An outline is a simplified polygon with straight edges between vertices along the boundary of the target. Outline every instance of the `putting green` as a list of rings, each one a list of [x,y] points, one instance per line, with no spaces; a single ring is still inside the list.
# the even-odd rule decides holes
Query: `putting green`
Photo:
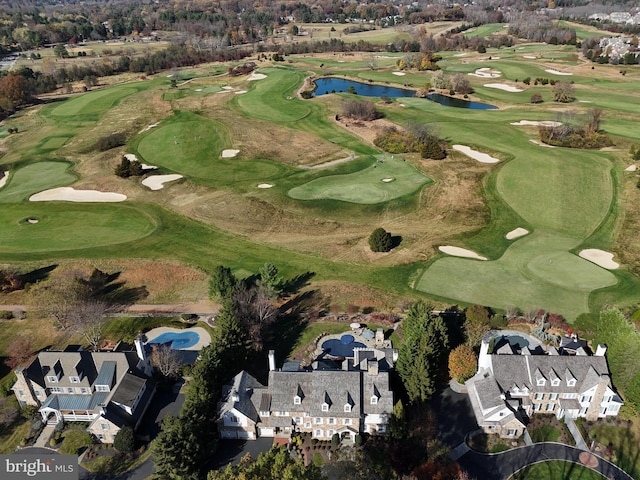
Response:
[[[56,119],[63,120],[71,123],[94,122],[100,119],[102,115],[124,98],[137,92],[141,89],[141,86],[137,88],[129,85],[127,86],[119,86],[91,92],[75,97],[51,108],[42,112]]]
[[[173,117],[150,131],[138,141],[137,150],[140,158],[147,163],[163,167],[186,176],[203,179],[214,180],[216,185],[225,185],[236,182],[247,182],[257,178],[268,179],[283,173],[287,168],[273,162],[257,160],[224,159],[220,158],[222,150],[229,147],[230,143],[226,126],[220,123],[190,112],[177,112]]]
[[[321,177],[289,190],[288,195],[292,198],[302,200],[315,200],[328,199],[360,204],[374,204],[386,202],[414,192],[432,180],[421,173],[412,165],[397,156],[379,155],[369,167],[354,173],[343,175],[332,175]]]
[[[128,242],[145,236],[153,232],[156,227],[155,223],[150,217],[133,207],[121,205],[79,205],[64,203],[49,203],[45,204],[5,204],[0,211],[0,223],[4,226],[0,231],[0,253],[19,253],[73,250],[98,247]]]
[[[31,195],[47,189],[68,185],[75,182],[77,178],[71,171],[72,164],[61,161],[46,161],[28,165],[18,169],[10,174],[9,179],[4,188],[0,189],[0,203],[14,203],[29,199]]]
[[[265,68],[258,71],[267,77],[263,79],[249,82],[253,88],[247,93],[237,96],[233,99],[245,113],[253,117],[278,123],[294,122],[303,118],[310,113],[310,108],[304,101],[297,98],[295,90],[301,83],[304,77],[303,73],[281,68]]]

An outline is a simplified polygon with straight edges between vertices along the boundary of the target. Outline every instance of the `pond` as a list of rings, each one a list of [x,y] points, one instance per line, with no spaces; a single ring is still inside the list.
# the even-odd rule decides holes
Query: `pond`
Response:
[[[333,93],[346,93],[352,86],[357,95],[371,97],[381,97],[385,96],[390,98],[415,97],[415,90],[412,90],[382,85],[369,84],[341,78],[326,77],[315,80],[316,88],[313,95],[318,96]],[[498,109],[495,106],[478,102],[474,102],[456,98],[434,93],[427,96],[427,99],[438,103],[445,106],[478,110],[483,110]]]
[[[390,98],[407,97],[414,97],[416,91],[394,87],[364,83],[340,78],[320,78],[315,80],[316,88],[313,95],[316,96],[332,93],[348,92],[349,87],[353,87],[358,95],[373,97],[379,97],[386,96]]]
[[[447,106],[459,108],[467,108],[477,110],[488,110],[497,109],[497,107],[495,106],[478,102],[469,101],[436,93],[432,93],[427,96],[428,99],[438,103],[442,105]]]

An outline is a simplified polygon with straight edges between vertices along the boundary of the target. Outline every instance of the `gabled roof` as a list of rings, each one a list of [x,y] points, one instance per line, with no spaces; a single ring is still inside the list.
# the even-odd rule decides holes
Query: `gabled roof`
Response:
[[[262,393],[266,391],[265,387],[247,372],[243,370],[234,377],[231,384],[223,386],[223,395],[221,400],[218,405],[218,410],[221,416],[225,413],[234,410],[257,423],[259,419],[257,407],[261,408],[260,403],[262,399]]]
[[[139,377],[130,373],[125,374],[125,375],[112,396],[111,401],[125,406],[132,407],[135,400],[139,395],[141,390],[143,389],[147,382],[146,378]]]

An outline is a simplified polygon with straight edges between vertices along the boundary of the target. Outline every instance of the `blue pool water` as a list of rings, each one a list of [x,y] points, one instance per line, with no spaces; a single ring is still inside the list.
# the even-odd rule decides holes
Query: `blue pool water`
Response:
[[[366,346],[362,343],[358,342],[352,342],[345,344],[342,340],[336,339],[326,340],[322,345],[322,349],[332,356],[337,357],[353,357],[353,348],[362,348]]]
[[[187,349],[197,344],[200,338],[198,333],[190,331],[176,333],[172,332],[163,333],[146,343],[151,344],[161,344],[170,343],[172,349],[176,350]]]

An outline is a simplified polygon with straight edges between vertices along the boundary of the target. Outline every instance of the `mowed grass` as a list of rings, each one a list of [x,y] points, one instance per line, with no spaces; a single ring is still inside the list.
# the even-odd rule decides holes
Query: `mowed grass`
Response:
[[[343,175],[332,175],[318,178],[298,187],[289,190],[288,195],[292,198],[300,200],[337,200],[359,204],[374,204],[386,202],[413,193],[432,180],[421,173],[411,164],[403,160],[400,156],[381,155],[374,158],[369,166],[357,172]]]
[[[209,180],[205,184],[216,186],[229,185],[235,183],[245,183],[256,179],[267,180],[288,172],[288,167],[264,160],[248,160],[234,157],[229,159],[221,158],[222,150],[231,146],[226,125],[191,112],[176,112],[174,116],[165,121],[159,126],[153,129],[138,141],[133,143],[141,159],[150,164],[200,180]]]
[[[155,230],[156,225],[151,218],[136,208],[124,205],[84,205],[61,202],[48,202],[33,204],[6,204],[0,211],[0,223],[4,226],[0,231],[0,248],[4,253],[19,252],[51,252],[68,250],[87,249],[128,242],[147,236]],[[30,223],[27,219],[37,220],[37,223]]]
[[[531,465],[511,476],[509,480],[550,480],[554,479],[571,480],[601,480],[606,478],[597,472],[581,465],[576,464],[569,462],[556,460],[552,461],[545,461]]]
[[[77,176],[72,171],[72,164],[68,162],[58,161],[46,161],[25,166],[14,171],[10,171],[10,175],[6,185],[0,189],[0,203],[11,203],[20,202],[28,199],[31,195],[47,189],[71,184],[77,180]]]
[[[300,85],[304,77],[303,73],[290,69],[273,67],[260,69],[256,72],[266,75],[266,78],[250,82],[251,90],[247,93],[235,96],[234,100],[245,113],[253,117],[278,123],[286,123],[300,120],[309,115],[310,109],[306,102],[297,98],[295,91]]]

